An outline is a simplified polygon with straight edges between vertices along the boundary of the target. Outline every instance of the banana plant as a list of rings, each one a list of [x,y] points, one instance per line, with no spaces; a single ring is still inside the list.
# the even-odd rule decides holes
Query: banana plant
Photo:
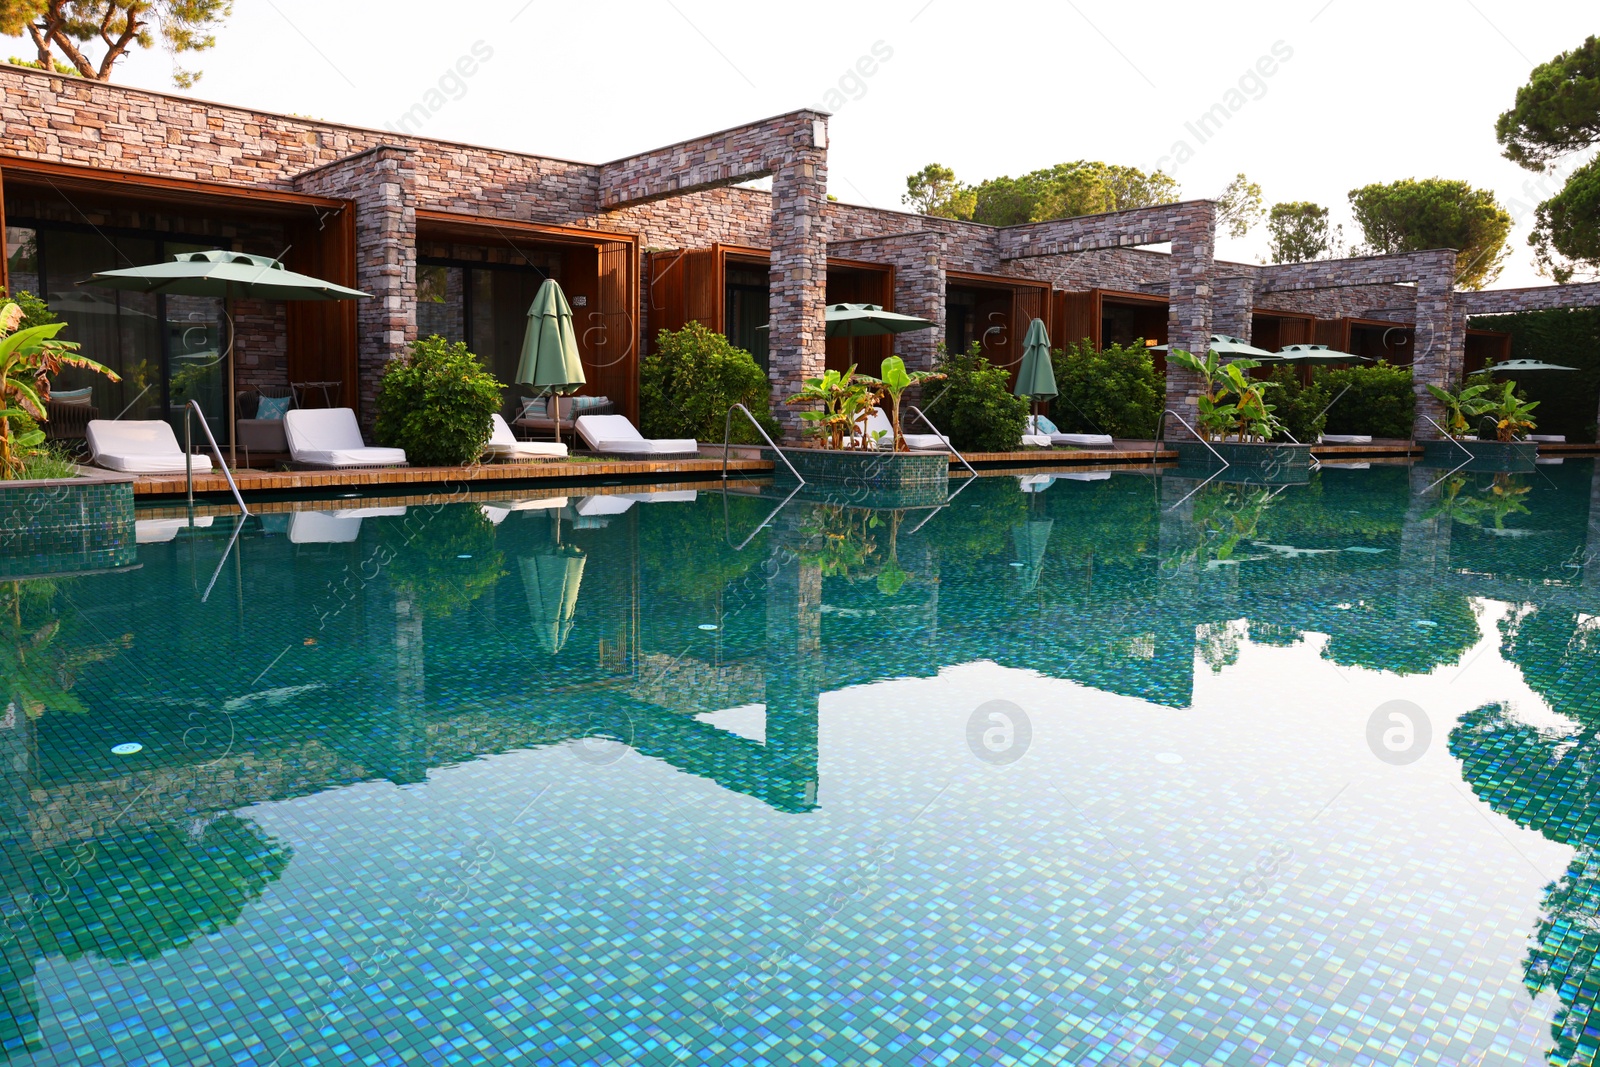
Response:
[[[1446,432],[1453,438],[1465,437],[1472,429],[1472,421],[1486,412],[1487,402],[1482,395],[1489,389],[1489,384],[1463,385],[1455,394],[1430,383],[1426,385],[1430,393],[1444,407],[1446,416]]]
[[[1258,362],[1246,359],[1222,363],[1214,351],[1208,351],[1204,359],[1180,349],[1173,349],[1168,356],[1169,362],[1200,377],[1204,391],[1197,401],[1200,429],[1214,440],[1225,439],[1231,434],[1241,441],[1270,440],[1283,426],[1274,414],[1275,407],[1265,402],[1265,390],[1277,384],[1251,378],[1247,372],[1259,366]]]
[[[908,389],[928,381],[943,379],[947,376],[942,373],[923,371],[908,372],[901,357],[891,356],[883,360],[880,379],[861,375],[859,380],[864,381],[889,398],[894,451],[908,451],[901,429],[900,408],[903,396]]]
[[[1536,401],[1530,402],[1515,396],[1516,382],[1508,380],[1502,383],[1499,394],[1491,393],[1485,398],[1482,413],[1495,419],[1497,440],[1509,443],[1537,426],[1531,413],[1540,403]]]
[[[72,367],[106,375],[113,382],[120,381],[118,375],[100,364],[77,354],[78,344],[55,340],[55,335],[67,324],[53,323],[17,330],[23,316],[22,308],[14,302],[0,303],[0,478],[14,478],[22,475],[24,454],[44,441],[44,434],[36,429],[14,434],[11,419],[26,417],[38,422],[47,420],[52,377],[63,368]]]
[[[822,410],[802,412],[800,418],[815,424],[812,431],[822,441],[823,447],[837,450],[851,447],[876,405],[876,399],[869,385],[877,380],[856,375],[856,366],[852,366],[845,371],[827,370],[822,377],[805,379],[801,391],[787,398],[786,403],[819,403]]]

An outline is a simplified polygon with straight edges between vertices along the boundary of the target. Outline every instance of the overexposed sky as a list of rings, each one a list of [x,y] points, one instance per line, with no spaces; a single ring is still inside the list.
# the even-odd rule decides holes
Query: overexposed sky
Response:
[[[1314,199],[1348,221],[1347,191],[1369,182],[1442,175],[1492,189],[1514,216],[1513,255],[1496,286],[1539,284],[1526,243],[1538,177],[1501,158],[1492,127],[1532,68],[1600,31],[1600,11],[1591,0],[1284,0],[1232,3],[903,0],[770,4],[744,0],[613,0],[604,4],[514,0],[460,0],[452,5],[406,0],[240,0],[214,51],[204,55],[197,97],[367,126],[384,127],[445,83],[423,134],[595,163],[799,107],[831,105],[830,188],[843,201],[899,208],[906,175],[938,160],[969,182],[1081,158],[1169,169],[1187,197],[1213,196],[1240,170],[1262,186],[1267,201]],[[170,90],[168,58],[158,51],[126,60],[118,81]],[[1223,240],[1219,256],[1255,261],[1266,248],[1260,227],[1243,241]],[[1218,102],[1237,108],[1203,142],[1187,127]],[[451,69],[475,47],[493,53],[470,78],[457,80]],[[1193,151],[1182,166],[1167,160],[1181,141]]]

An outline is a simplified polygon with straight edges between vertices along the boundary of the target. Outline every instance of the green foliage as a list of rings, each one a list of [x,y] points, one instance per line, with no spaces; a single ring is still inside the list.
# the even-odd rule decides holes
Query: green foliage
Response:
[[[1571,441],[1595,439],[1596,395],[1600,390],[1600,307],[1538,311],[1472,319],[1473,326],[1511,333],[1513,355],[1579,368],[1574,372],[1553,372],[1525,375],[1518,383],[1525,395],[1541,403],[1539,422],[1543,432],[1565,435]]]
[[[1517,395],[1517,382],[1509,380],[1504,380],[1491,387],[1484,395],[1480,414],[1493,421],[1496,438],[1503,443],[1519,439],[1537,427],[1532,412],[1540,404]]]
[[[77,461],[67,449],[57,444],[42,443],[32,449],[22,460],[22,471],[20,477],[24,479],[58,479],[77,477]]]
[[[1179,188],[1174,179],[1159,171],[1148,174],[1136,167],[1081,160],[1031,172],[1015,179],[1004,175],[972,186],[960,183],[952,169],[933,163],[907,179],[908,191],[903,200],[925,214],[1003,226],[1176,202]]]
[[[734,403],[743,403],[775,440],[781,429],[770,413],[770,389],[768,378],[749,353],[731,344],[725,336],[695,321],[676,331],[659,331],[654,351],[640,363],[640,406],[642,434],[652,438],[693,438],[700,441],[721,441],[727,421],[727,413]],[[730,438],[737,443],[760,443],[761,437],[743,416],[734,414]]]
[[[1469,433],[1480,415],[1485,414],[1486,402],[1483,395],[1489,388],[1487,383],[1464,384],[1453,392],[1430,383],[1425,383],[1428,391],[1445,408],[1445,429],[1451,436],[1462,437]]]
[[[876,405],[876,394],[871,387],[877,380],[857,375],[853,365],[844,372],[828,369],[821,378],[806,379],[800,392],[786,398],[785,403],[818,403],[821,409],[802,412],[801,418],[811,424],[808,431],[819,440],[823,448],[834,449],[856,448],[862,441],[864,425]]]
[[[1327,419],[1326,409],[1330,396],[1325,385],[1314,377],[1309,385],[1303,384],[1300,368],[1290,366],[1276,366],[1270,371],[1269,380],[1277,387],[1273,397],[1276,401],[1274,413],[1294,440],[1305,443],[1315,443],[1324,431]]]
[[[181,53],[206,51],[216,45],[214,31],[232,14],[232,0],[0,0],[0,35],[13,36],[29,35],[37,49],[37,60],[28,64],[40,69],[74,73],[89,79],[109,82],[115,64],[134,47],[147,50],[158,45],[174,59],[173,82],[180,88],[190,88],[201,78],[201,72],[178,67],[175,60]],[[85,53],[82,45],[103,43],[105,52],[97,61]],[[67,70],[53,55],[57,48],[70,64]]]
[[[902,430],[900,408],[904,393],[909,389],[934,380],[940,380],[945,376],[939,373],[926,371],[908,372],[902,358],[898,356],[889,356],[883,360],[879,378],[861,377],[891,401],[891,422],[894,437],[893,448],[897,451],[907,451]]]
[[[1324,388],[1329,401],[1333,401],[1322,432],[1340,434],[1365,434],[1380,438],[1408,439],[1412,436],[1415,405],[1412,374],[1409,368],[1382,363],[1342,368],[1317,368],[1313,379]]]
[[[25,311],[18,303],[0,302],[0,478],[15,478],[21,475],[24,460],[45,440],[36,423],[48,418],[45,402],[49,397],[51,379],[65,366],[104,374],[113,381],[120,381],[117,375],[96,362],[77,355],[78,345],[53,339],[65,324],[49,323],[23,327]],[[13,420],[24,416],[28,422],[14,429]]]
[[[1273,263],[1305,262],[1332,257],[1338,254],[1342,246],[1342,227],[1330,225],[1330,209],[1312,202],[1283,202],[1274,204],[1268,213],[1267,224],[1270,257]]]
[[[1385,254],[1444,248],[1457,249],[1456,283],[1463,288],[1479,289],[1496,278],[1509,252],[1506,242],[1513,220],[1499,204],[1491,191],[1475,189],[1464,181],[1433,178],[1424,180],[1406,179],[1387,184],[1373,184],[1349,191],[1349,198],[1357,222],[1363,231],[1367,252]]]
[[[1241,359],[1222,362],[1214,351],[1208,351],[1204,360],[1184,350],[1173,348],[1168,355],[1168,362],[1198,375],[1205,390],[1197,402],[1199,428],[1214,440],[1234,439],[1243,442],[1268,441],[1282,428],[1273,405],[1266,402],[1266,392],[1276,386],[1271,381],[1250,378],[1248,372],[1260,365],[1253,360]]]
[[[505,576],[504,556],[497,546],[495,526],[476,504],[446,504],[408,509],[407,517],[379,519],[380,538],[385,547],[386,569],[393,584],[409,593],[425,618],[444,618],[473,603]]]
[[[1569,282],[1580,274],[1591,275],[1600,274],[1600,160],[1593,160],[1571,174],[1560,192],[1537,206],[1534,229],[1529,238],[1541,270],[1559,283]]]
[[[1243,238],[1264,214],[1262,193],[1259,185],[1250,181],[1242,172],[1237,174],[1217,197],[1217,227],[1235,238]]]
[[[26,290],[20,290],[13,294],[7,294],[6,290],[0,288],[0,305],[9,300],[21,307],[22,317],[17,329],[23,329],[56,323],[59,319],[43,299]]]
[[[380,381],[376,407],[375,435],[382,445],[403,448],[411,464],[423,466],[463,465],[477,460],[489,438],[491,417],[500,409],[502,385],[461,342],[451,343],[436,335],[412,342],[409,354],[389,362]]]
[[[1164,397],[1164,385],[1156,371],[1148,348],[1141,341],[1127,347],[1115,344],[1097,351],[1087,339],[1054,351],[1051,360],[1059,394],[1052,404],[1052,418],[1064,433],[1103,433],[1122,438],[1147,439],[1155,435]]]
[[[1017,450],[1027,423],[1029,401],[1011,394],[1011,373],[1004,368],[991,365],[983,355],[979,342],[974,342],[966,353],[951,353],[941,343],[935,370],[949,380],[927,408],[928,414],[958,450],[984,452]]]
[[[1563,53],[1533,69],[1527,83],[1516,91],[1514,108],[1498,116],[1495,135],[1507,158],[1531,170],[1543,170],[1547,164],[1563,156],[1600,143],[1600,38],[1591,35],[1578,48]]]

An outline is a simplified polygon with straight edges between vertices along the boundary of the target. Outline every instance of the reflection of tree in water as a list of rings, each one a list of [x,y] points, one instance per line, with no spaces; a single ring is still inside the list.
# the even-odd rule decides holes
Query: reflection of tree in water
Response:
[[[46,580],[6,583],[0,590],[0,677],[6,681],[0,696],[7,704],[19,707],[33,720],[50,710],[83,714],[88,710],[74,692],[80,672],[90,664],[114,658],[133,645],[131,633],[108,641],[74,640],[75,634],[63,634],[64,629],[75,629],[80,617],[73,612],[66,623],[55,606],[57,583]]]
[[[52,849],[31,857],[39,911],[27,928],[42,955],[60,953],[70,960],[90,953],[110,961],[150,960],[236,922],[244,908],[287,868],[293,851],[264,833],[255,823],[229,814],[212,821],[191,826],[155,823]]]
[[[1470,526],[1503,529],[1508,516],[1530,514],[1524,499],[1532,489],[1514,474],[1496,473],[1489,485],[1477,492],[1465,492],[1470,483],[1467,475],[1452,476],[1441,486],[1438,499],[1424,516],[1425,520],[1446,516],[1456,523]]]
[[[1330,635],[1322,656],[1336,664],[1402,674],[1428,674],[1443,664],[1456,662],[1480,640],[1477,616],[1467,595],[1444,588],[1419,592],[1401,585],[1386,596],[1353,604],[1340,615],[1341,631]]]
[[[503,554],[497,547],[495,526],[478,507],[471,505],[445,505],[432,510],[425,507],[411,509],[405,518],[377,518],[384,547],[391,555],[387,570],[391,581],[415,597],[425,616],[436,619],[446,617],[482,597],[505,575]]]

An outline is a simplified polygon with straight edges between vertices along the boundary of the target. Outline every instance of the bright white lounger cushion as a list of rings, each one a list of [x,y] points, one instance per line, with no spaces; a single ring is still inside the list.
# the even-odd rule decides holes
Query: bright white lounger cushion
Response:
[[[86,427],[86,440],[94,462],[105,469],[131,473],[180,473],[186,470],[185,456],[170,424],[160,420],[142,421],[91,420]],[[192,470],[198,474],[212,471],[212,461],[202,453],[192,456]]]
[[[694,439],[646,439],[624,415],[586,415],[577,417],[576,428],[590,448],[598,452],[641,454],[696,454],[699,448]]]
[[[874,410],[869,417],[865,427],[869,440],[875,439],[880,450],[888,451],[893,449],[892,423],[886,413],[880,408]],[[951,447],[947,436],[928,433],[905,433],[906,421],[902,417],[902,438],[910,451],[948,451]]]
[[[1548,443],[1566,443],[1566,435],[1529,434],[1527,439],[1535,442]]]
[[[1357,435],[1323,434],[1321,440],[1325,444],[1370,444],[1372,440],[1371,435]]]
[[[284,429],[291,456],[295,462],[320,467],[399,466],[407,463],[404,449],[369,447],[364,444],[353,410],[346,408],[294,409],[284,415]]]
[[[1093,434],[1054,433],[1050,435],[1051,444],[1062,445],[1070,445],[1093,448],[1113,448],[1113,439],[1112,435]]]
[[[1037,447],[1048,448],[1052,446],[1052,440],[1050,435],[1044,434],[1024,434],[1021,439],[1021,445],[1025,447]]]
[[[491,417],[491,434],[485,448],[487,454],[501,458],[565,457],[569,454],[567,445],[552,441],[521,441],[516,438],[511,428],[500,414],[496,413]]]

